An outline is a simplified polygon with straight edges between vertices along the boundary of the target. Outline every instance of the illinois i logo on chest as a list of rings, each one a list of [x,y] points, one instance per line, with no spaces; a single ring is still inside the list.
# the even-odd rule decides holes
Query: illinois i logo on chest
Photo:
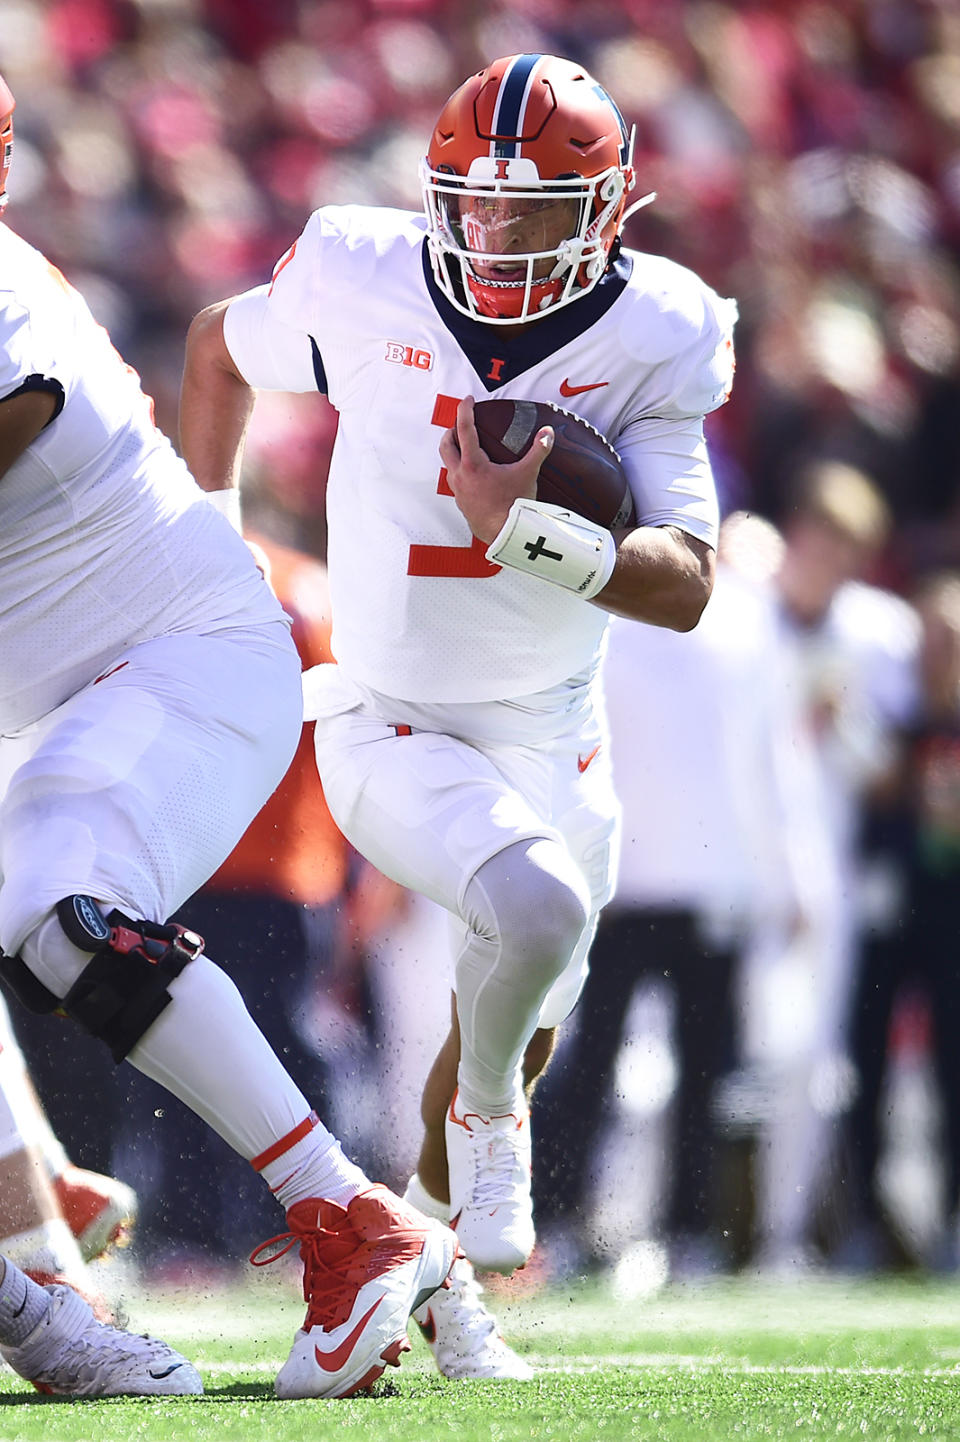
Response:
[[[388,362],[409,367],[421,371],[431,371],[434,363],[433,353],[428,349],[422,348],[389,339],[386,343],[384,359]]]

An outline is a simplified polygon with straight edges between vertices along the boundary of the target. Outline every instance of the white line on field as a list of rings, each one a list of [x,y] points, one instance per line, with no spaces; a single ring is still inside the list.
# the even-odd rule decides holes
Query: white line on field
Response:
[[[955,1378],[960,1370],[960,1362],[952,1366],[894,1367],[874,1366],[835,1366],[824,1364],[754,1364],[735,1362],[723,1358],[658,1354],[628,1354],[610,1355],[599,1358],[586,1355],[572,1355],[562,1359],[525,1353],[525,1359],[542,1373],[577,1374],[601,1371],[609,1367],[658,1370],[723,1371],[731,1374],[754,1375],[864,1377],[915,1376],[929,1378]],[[204,1374],[215,1377],[251,1374],[275,1375],[282,1365],[283,1359],[245,1363],[201,1361],[197,1364]],[[406,1372],[415,1370],[415,1365]]]

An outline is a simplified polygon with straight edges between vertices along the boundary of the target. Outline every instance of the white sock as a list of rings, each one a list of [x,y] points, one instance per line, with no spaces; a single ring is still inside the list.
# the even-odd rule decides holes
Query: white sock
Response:
[[[403,1195],[403,1200],[416,1208],[422,1213],[428,1217],[439,1220],[445,1223],[449,1222],[451,1214],[449,1202],[440,1201],[427,1192],[416,1172],[411,1177]]]
[[[328,1132],[316,1123],[304,1134],[305,1122],[293,1132],[290,1145],[284,1147],[285,1137],[273,1146],[265,1158],[254,1158],[252,1163],[285,1210],[301,1200],[319,1198],[332,1201],[346,1208],[358,1193],[370,1187],[371,1183],[364,1173],[344,1155],[339,1143],[333,1140]]]
[[[203,955],[188,964],[170,986],[172,1000],[129,1054],[129,1061],[189,1106],[248,1161],[263,1153],[301,1124],[312,1109],[252,1019],[232,979]],[[319,1123],[320,1135],[332,1146],[334,1137]]]

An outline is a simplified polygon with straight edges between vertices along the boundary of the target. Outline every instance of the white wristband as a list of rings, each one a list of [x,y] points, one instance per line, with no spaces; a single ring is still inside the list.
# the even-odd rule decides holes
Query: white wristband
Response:
[[[616,544],[611,531],[564,508],[538,500],[518,499],[513,502],[504,526],[486,550],[487,561],[520,570],[570,590],[588,601],[605,587],[611,576],[616,562]]]
[[[242,534],[241,500],[239,488],[234,486],[227,488],[205,492],[206,500],[218,511],[224,515],[238,534]]]

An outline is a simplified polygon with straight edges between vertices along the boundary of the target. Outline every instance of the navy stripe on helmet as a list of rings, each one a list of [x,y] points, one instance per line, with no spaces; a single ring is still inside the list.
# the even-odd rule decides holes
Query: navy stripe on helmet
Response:
[[[617,104],[601,84],[595,82],[594,89],[595,93],[611,107],[617,119],[621,135],[620,156],[620,161],[623,166],[629,164],[630,134],[623,116]]]
[[[494,154],[496,158],[515,158],[518,154],[518,142],[512,138],[520,136],[528,83],[533,70],[543,57],[539,54],[527,53],[517,57],[502,80],[493,122],[493,129],[495,138]]]

